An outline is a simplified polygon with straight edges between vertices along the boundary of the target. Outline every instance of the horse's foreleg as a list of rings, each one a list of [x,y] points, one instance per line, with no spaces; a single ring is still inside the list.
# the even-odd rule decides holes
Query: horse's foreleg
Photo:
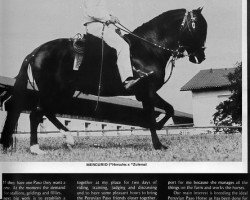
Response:
[[[30,149],[31,153],[41,155],[46,153],[46,152],[41,150],[39,147],[37,135],[37,129],[40,122],[42,121],[43,113],[41,110],[35,109],[37,110],[32,110],[30,114],[30,128],[31,132],[30,141]]]
[[[155,106],[164,110],[165,110],[166,114],[165,115],[156,125],[156,129],[158,130],[162,129],[165,124],[174,114],[174,109],[172,105],[171,105],[160,97],[158,94],[155,94],[152,99],[153,99],[154,106]]]
[[[163,145],[162,144],[160,141],[156,132],[156,122],[154,112],[154,107],[152,103],[153,102],[147,101],[143,101],[143,107],[145,114],[145,118],[147,124],[148,122],[150,130],[152,139],[153,146],[156,150],[161,149],[167,149],[167,147]]]

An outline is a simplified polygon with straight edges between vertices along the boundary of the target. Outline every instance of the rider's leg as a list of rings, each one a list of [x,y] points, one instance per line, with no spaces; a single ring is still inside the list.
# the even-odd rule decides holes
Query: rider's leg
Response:
[[[152,72],[148,73],[144,72],[144,77],[137,78],[137,79],[133,78],[133,74],[130,57],[130,51],[129,46],[125,40],[118,35],[115,31],[115,27],[111,25],[104,27],[103,40],[110,46],[116,49],[117,53],[117,62],[118,68],[120,75],[122,83],[123,82],[125,89],[129,90],[137,84],[145,77],[147,77],[152,74]],[[88,32],[89,33],[96,36],[100,38],[102,37],[103,24],[99,23],[93,23],[87,26]]]
[[[131,65],[130,56],[129,46],[124,39],[121,38],[115,31],[112,26],[111,24],[110,26],[106,26],[104,30],[103,37],[104,41],[110,46],[116,49],[117,53],[117,63],[122,82],[123,82],[129,77],[133,77],[133,74]],[[102,37],[102,34],[103,24],[99,23],[92,23],[87,26],[88,33],[89,33],[100,38]]]
[[[104,41],[110,46],[116,49],[117,53],[117,63],[119,72],[121,77],[121,81],[123,82],[130,77],[133,77],[133,73],[131,64],[130,55],[130,51],[128,43],[116,33],[112,26],[109,26],[105,28],[104,33]]]

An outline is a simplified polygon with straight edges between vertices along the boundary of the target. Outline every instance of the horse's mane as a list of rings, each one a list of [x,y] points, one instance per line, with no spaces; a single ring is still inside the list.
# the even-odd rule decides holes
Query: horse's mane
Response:
[[[153,28],[165,26],[163,27],[166,28],[170,25],[174,23],[176,23],[176,25],[181,25],[178,23],[180,20],[180,24],[183,18],[183,14],[184,14],[186,10],[184,9],[175,9],[177,10],[172,10],[164,12],[147,22],[136,28],[133,32],[134,33],[142,36],[146,34],[148,31],[153,29]]]

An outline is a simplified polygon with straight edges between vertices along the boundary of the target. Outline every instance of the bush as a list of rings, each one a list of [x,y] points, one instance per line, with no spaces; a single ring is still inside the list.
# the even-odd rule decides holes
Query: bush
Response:
[[[237,66],[234,72],[228,74],[228,78],[230,82],[229,90],[233,93],[232,94],[228,100],[221,102],[216,108],[216,112],[213,116],[213,120],[215,125],[218,126],[241,126],[242,124],[242,62],[238,63],[236,63]],[[233,133],[238,131],[241,129],[222,128],[222,130],[226,133]],[[216,132],[221,131],[221,128],[216,128]]]

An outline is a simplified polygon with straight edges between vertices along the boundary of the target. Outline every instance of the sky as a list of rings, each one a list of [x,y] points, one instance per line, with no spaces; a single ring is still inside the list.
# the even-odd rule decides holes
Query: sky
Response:
[[[189,62],[186,57],[177,61],[171,78],[168,83],[161,88],[158,92],[164,99],[173,105],[175,109],[185,112],[192,113],[192,99],[191,92],[184,92],[179,89],[185,84],[197,73],[202,69],[219,68],[228,68],[233,67],[236,62],[242,60],[242,0],[140,0],[107,0],[111,12],[118,17],[123,25],[132,30],[160,14],[168,10],[180,8],[185,8],[189,10],[204,6],[202,13],[207,21],[208,25],[208,32],[206,46],[206,59],[203,63],[198,65]],[[83,32],[83,13],[82,0],[75,0],[73,1],[65,0],[0,0],[0,76],[15,77],[19,70],[24,57],[37,47],[46,42],[57,38],[68,37],[72,37],[77,33]]]

